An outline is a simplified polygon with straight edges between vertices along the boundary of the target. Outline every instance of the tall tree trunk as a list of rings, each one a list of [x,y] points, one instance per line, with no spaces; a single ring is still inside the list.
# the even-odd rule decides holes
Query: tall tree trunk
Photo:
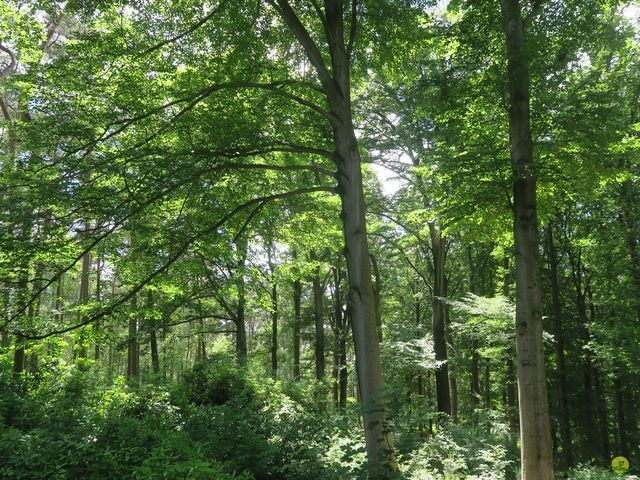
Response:
[[[600,457],[604,459],[610,458],[611,451],[609,441],[609,425],[607,413],[607,407],[608,403],[605,394],[605,386],[598,368],[594,368],[593,375],[594,388],[596,393],[596,410],[598,430],[598,434],[600,449]],[[589,300],[590,321],[595,324],[597,320],[596,315],[596,310],[590,285],[587,282],[586,290],[586,294]]]
[[[102,281],[101,276],[103,264],[103,260],[101,255],[98,255],[96,263],[96,301],[100,303],[102,300]],[[98,338],[96,341],[94,349],[94,359],[97,363],[99,361],[101,353],[100,339]],[[100,325],[100,321],[98,319],[94,324],[98,331]]]
[[[90,272],[92,260],[91,255],[88,251],[82,258],[82,263],[80,283],[79,302],[82,305],[86,304],[89,300],[90,278]],[[87,341],[84,328],[82,328],[79,335],[78,358],[85,359],[87,358]],[[85,221],[84,226],[86,231],[89,227],[89,222]],[[80,321],[84,320],[82,314]]]
[[[516,348],[521,440],[521,468],[523,480],[553,480],[554,476],[550,426],[544,362],[542,308],[538,251],[538,231],[536,189],[536,177],[530,125],[530,81],[528,51],[525,40],[525,33],[519,0],[501,0],[501,4],[508,62],[508,78],[510,99],[509,122],[510,151],[513,177],[514,211],[514,236],[516,256]]]
[[[516,395],[516,374],[513,360],[510,357],[507,361],[507,383],[506,387],[507,399],[507,413],[509,426],[512,433],[517,433],[517,426],[518,421]]]
[[[42,283],[41,277],[42,277],[44,268],[42,264],[40,264],[36,267],[34,280],[32,284],[31,293],[31,297],[37,297],[37,300],[30,305],[28,309],[28,318],[31,327],[34,327],[38,316],[40,315],[41,298],[39,293]],[[29,369],[31,373],[36,373],[38,370],[38,357],[37,353],[32,351],[29,356]]]
[[[374,277],[375,281],[373,285],[374,305],[376,324],[378,335],[378,339],[381,344],[383,340],[382,324],[381,309],[381,279],[377,261],[375,255],[370,254],[372,268],[373,268]]]
[[[453,365],[450,365],[449,372],[449,381],[451,404],[451,415],[454,422],[457,422],[458,416],[458,387],[456,371]],[[445,304],[444,308],[445,320],[445,332],[448,345],[452,356],[454,353],[454,345],[449,320],[449,305]],[[444,295],[448,295],[448,280],[445,278],[445,290]]]
[[[335,300],[334,305],[335,311],[336,337],[336,341],[338,388],[338,407],[340,411],[345,412],[348,392],[347,347],[346,349],[347,321],[347,317],[344,313],[340,286],[341,280],[341,273],[339,267],[333,268],[334,280],[334,292]]]
[[[454,422],[457,422],[458,418],[458,394],[457,377],[455,373],[455,369],[451,368],[449,371],[450,375],[449,379],[451,398],[451,415]]]
[[[20,335],[16,335],[14,349],[13,368],[14,374],[20,374],[24,372],[25,366],[25,355],[27,340]],[[17,302],[16,303],[18,311],[22,311],[27,303],[28,274],[29,275],[27,266],[23,266],[21,271],[16,294],[17,298]]]
[[[593,373],[593,378],[594,388],[596,395],[596,414],[598,429],[599,456],[605,460],[610,458],[609,432],[608,428],[607,411],[607,404],[605,400],[604,389],[599,370],[595,369]]]
[[[385,407],[383,375],[375,316],[369,262],[368,244],[366,234],[365,209],[359,154],[350,116],[347,126],[351,126],[346,133],[344,128],[336,129],[335,135],[338,153],[339,188],[341,192],[346,257],[349,286],[349,311],[353,332],[359,388],[362,404],[368,462],[373,478],[390,476],[387,472],[395,472],[397,468],[391,437],[384,416]]]
[[[518,410],[516,404],[516,386],[517,380],[513,358],[515,352],[513,346],[508,350],[506,362],[507,368],[506,377],[507,411],[507,415],[510,431],[513,435],[518,432]],[[511,278],[509,257],[505,256],[503,260],[504,276],[502,286],[502,293],[504,297],[508,299],[510,294],[510,278]],[[514,438],[514,446],[517,452],[517,446]]]
[[[480,356],[478,352],[478,341],[474,338],[471,342],[471,369],[470,402],[472,411],[478,408],[481,394],[480,391],[479,370]]]
[[[470,397],[470,404],[472,413],[478,408],[481,396],[479,372],[480,356],[478,350],[478,339],[473,337],[470,344],[471,354],[471,362]],[[477,294],[481,293],[478,286],[476,267],[473,258],[471,246],[467,247],[467,258],[469,277],[469,291],[473,294]]]
[[[18,267],[18,282],[16,294],[16,310],[23,313],[28,309],[26,306],[29,299],[29,274],[30,266],[29,259],[25,258]],[[15,339],[13,369],[15,374],[20,374],[24,372],[25,366],[25,355],[27,344],[27,339],[18,334]],[[34,222],[32,216],[29,214],[24,217],[19,233],[20,240],[26,244],[32,237],[32,231]],[[29,314],[26,318],[29,319]]]
[[[445,326],[445,305],[443,300],[446,296],[444,267],[446,255],[444,241],[439,227],[436,222],[429,222],[434,274],[432,298],[432,332],[434,345],[435,357],[438,362],[443,362],[437,368],[435,373],[436,383],[437,411],[443,413],[451,414],[451,401],[449,387],[449,380]]]
[[[637,213],[640,203],[639,196],[631,180],[626,180],[622,183],[621,190],[622,212],[620,217],[625,228],[626,238],[629,255],[631,263],[631,273],[636,292],[636,299],[635,297],[637,321],[640,321],[640,224]]]
[[[152,369],[155,374],[160,374],[160,365],[158,345],[157,338],[157,333],[155,328],[152,328],[150,332],[150,345],[152,365]]]
[[[324,331],[323,304],[323,290],[321,285],[320,272],[320,266],[318,265],[315,269],[313,280],[314,313],[315,331],[315,367],[316,379],[321,380],[325,375],[325,352],[324,343],[325,338]],[[314,254],[313,260],[318,260]]]
[[[5,314],[3,314],[2,322],[7,322],[10,317],[10,309],[9,305],[10,297],[10,292],[8,287],[4,286],[2,290],[2,304],[0,307],[1,311]],[[4,349],[8,347],[10,343],[9,335],[5,327],[0,333],[0,348]]]
[[[273,378],[277,379],[278,361],[278,301],[277,286],[274,279],[272,279],[273,283],[271,291],[271,322],[272,326],[271,337],[271,373]]]
[[[15,340],[16,344],[14,350],[13,369],[14,373],[19,374],[23,373],[25,368],[25,344],[26,342],[23,337],[17,335]]]
[[[268,249],[268,261],[270,273],[271,289],[271,304],[270,308],[271,324],[271,374],[274,379],[277,379],[278,361],[278,298],[277,285],[275,276],[274,247],[273,242],[270,242]]]
[[[131,300],[131,311],[129,315],[127,347],[127,379],[130,384],[134,385],[138,383],[139,373],[139,361],[138,328],[138,303],[137,294],[134,294]]]
[[[293,289],[294,316],[293,333],[293,377],[295,381],[300,381],[300,339],[301,317],[301,302],[302,290],[300,281],[297,277],[294,282]]]
[[[63,310],[64,306],[63,285],[64,278],[63,274],[58,274],[56,278],[56,285],[55,309],[57,313],[57,320],[61,325],[64,318],[64,314]]]
[[[153,290],[148,290],[147,295],[147,310],[149,314],[148,324],[150,349],[152,369],[154,374],[160,374],[160,367],[158,347],[156,321],[153,314],[154,308]]]
[[[332,392],[334,407],[339,410],[339,364],[338,343],[338,339],[336,334],[334,345],[334,349],[332,353],[333,364],[332,373]]]
[[[388,478],[397,472],[397,464],[393,450],[392,438],[385,420],[386,404],[380,350],[376,326],[365,215],[366,209],[364,198],[360,155],[353,122],[350,93],[350,48],[353,43],[357,14],[352,15],[349,44],[345,43],[343,0],[324,0],[324,12],[320,12],[321,20],[325,30],[331,67],[327,65],[317,45],[296,14],[287,0],[268,0],[275,6],[305,51],[318,76],[327,99],[330,111],[328,118],[331,124],[335,149],[333,157],[337,166],[338,190],[342,203],[341,217],[343,224],[349,291],[348,307],[353,333],[359,389],[362,401],[363,420],[369,470],[372,478]]]
[[[597,457],[599,453],[600,435],[602,428],[599,424],[599,418],[596,413],[598,392],[594,390],[594,372],[597,367],[593,364],[591,352],[585,349],[582,367],[583,371],[583,402],[586,410],[582,424],[586,439],[586,448],[589,457]],[[581,249],[576,252],[569,246],[568,255],[570,261],[572,278],[575,289],[575,300],[577,308],[581,341],[582,345],[587,345],[590,340],[587,312],[585,280],[586,274],[582,262]]]
[[[247,344],[245,318],[246,301],[245,294],[245,287],[244,268],[247,256],[248,242],[247,238],[242,237],[236,242],[236,246],[239,257],[237,262],[236,277],[236,285],[238,298],[235,318],[236,332],[236,354],[239,365],[246,364],[247,358]]]
[[[488,358],[485,362],[484,375],[484,407],[487,411],[491,409],[491,376],[490,363]]]
[[[206,349],[204,333],[204,321],[201,303],[199,301],[198,306],[198,313],[199,317],[198,322],[198,332],[196,336],[196,348],[195,361],[198,362],[204,360],[206,357]]]
[[[421,298],[420,294],[421,290],[420,280],[418,278],[415,282],[415,287],[412,286],[411,290],[414,298],[414,310],[415,324],[416,328],[415,333],[416,338],[419,339],[424,336],[422,322],[422,317]],[[419,414],[423,412],[425,389],[424,387],[425,381],[422,373],[418,371],[416,381],[417,406],[420,410]],[[423,428],[421,421],[419,421],[418,426],[419,431],[422,432]]]
[[[549,263],[552,299],[553,322],[555,327],[556,345],[556,365],[558,381],[559,415],[560,433],[562,448],[565,471],[574,465],[571,435],[566,366],[563,325],[562,318],[562,307],[560,299],[560,294],[558,278],[558,263],[556,251],[553,239],[553,228],[551,224],[546,228],[547,252]]]
[[[346,323],[346,317],[343,321],[343,326],[341,330],[341,335],[339,341],[339,354],[338,358],[340,367],[339,376],[339,408],[343,413],[346,409],[347,400],[348,394],[348,376],[349,374],[347,366],[347,349],[346,338],[347,332]]]

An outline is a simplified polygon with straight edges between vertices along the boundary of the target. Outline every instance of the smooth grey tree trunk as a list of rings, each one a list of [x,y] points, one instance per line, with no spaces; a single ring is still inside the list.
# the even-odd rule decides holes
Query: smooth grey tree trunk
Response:
[[[300,280],[298,278],[294,281],[293,290],[294,316],[293,335],[293,375],[294,381],[299,381],[301,376],[300,371],[300,346],[301,310],[301,305],[302,289]]]
[[[342,205],[341,217],[343,226],[349,290],[348,297],[348,308],[352,327],[369,470],[371,478],[388,478],[395,475],[398,469],[393,448],[392,436],[385,420],[386,403],[380,349],[375,321],[375,313],[366,224],[366,208],[364,197],[360,155],[352,116],[350,74],[350,49],[353,43],[357,14],[352,16],[349,43],[344,42],[344,0],[324,0],[324,11],[318,10],[325,33],[330,61],[329,67],[318,46],[300,20],[287,0],[270,0],[304,49],[320,81],[330,109],[330,120],[335,151],[334,158],[337,169],[338,189]]]
[[[28,308],[28,318],[31,326],[35,326],[35,322],[40,313],[41,301],[41,297],[39,294],[42,284],[41,278],[43,274],[44,266],[40,263],[35,270],[35,278],[32,284],[31,293],[32,298],[37,298]],[[32,351],[29,355],[29,369],[31,373],[36,373],[38,370],[38,357],[37,353]]]
[[[315,270],[313,278],[314,313],[315,333],[315,369],[316,379],[321,380],[325,375],[325,350],[324,345],[325,343],[323,309],[323,290],[321,285],[320,272],[320,267],[318,266]]]
[[[82,262],[80,283],[79,302],[81,304],[86,304],[89,300],[90,278],[90,272],[92,260],[91,254],[88,252],[82,256]],[[87,339],[82,328],[79,338],[80,344],[78,348],[78,357],[83,359],[87,358]],[[85,221],[85,229],[89,229],[89,223]]]
[[[134,294],[131,300],[131,311],[129,315],[127,347],[127,379],[130,385],[134,385],[138,383],[139,371],[138,338],[138,314],[137,310],[138,306],[137,298],[137,294]]]
[[[377,332],[378,332],[378,340],[381,344],[383,341],[382,323],[381,308],[381,291],[382,287],[381,282],[381,278],[376,257],[372,253],[370,256],[375,282],[373,287],[375,315]]]
[[[98,255],[96,263],[96,284],[95,297],[97,302],[101,302],[102,298],[102,283],[101,276],[103,264],[102,256]],[[101,349],[100,340],[98,339],[94,347],[94,359],[97,363],[100,359],[101,353]],[[94,324],[96,329],[98,329],[100,325],[100,321],[98,319]]]
[[[15,374],[21,374],[25,368],[25,354],[27,342],[25,338],[19,335],[16,335],[15,339],[13,365],[13,370]],[[17,298],[16,305],[18,310],[23,310],[27,302],[28,274],[28,266],[24,265],[21,270],[16,294]]]
[[[529,62],[525,39],[525,33],[519,0],[501,0],[501,6],[508,62],[507,69],[510,102],[509,111],[509,127],[510,149],[513,178],[514,212],[514,233],[516,273],[516,351],[521,440],[521,472],[523,480],[554,480],[554,473],[543,347],[543,328],[538,246],[538,230],[536,188],[536,177],[530,125],[530,85]]]
[[[236,242],[236,246],[239,257],[237,262],[236,279],[236,285],[238,298],[236,312],[234,317],[236,328],[236,356],[239,364],[245,364],[247,360],[247,344],[245,318],[246,301],[245,294],[245,289],[244,268],[247,256],[248,240],[245,238],[241,238]]]
[[[154,374],[160,374],[160,364],[158,347],[156,322],[153,317],[148,320],[149,338],[149,342],[151,358],[152,369]],[[154,304],[153,293],[150,289],[147,293],[147,307],[148,311],[152,311]]]
[[[278,365],[278,295],[277,284],[275,276],[275,271],[274,248],[273,241],[271,241],[268,247],[268,261],[270,274],[271,288],[271,304],[270,308],[271,324],[271,374],[273,379],[277,379]]]
[[[336,326],[335,333],[337,368],[338,390],[337,388],[338,407],[341,412],[345,412],[348,392],[347,348],[346,340],[347,332],[347,317],[344,312],[340,285],[341,281],[341,273],[339,267],[333,268],[334,280],[334,291],[335,301],[334,305],[335,313],[335,324]]]
[[[449,375],[445,329],[445,305],[443,300],[446,296],[445,285],[445,275],[444,268],[446,255],[444,241],[439,225],[434,221],[428,223],[431,241],[434,274],[432,298],[432,331],[435,355],[436,360],[443,363],[435,371],[436,383],[437,410],[442,413],[451,414],[451,400],[449,388]]]

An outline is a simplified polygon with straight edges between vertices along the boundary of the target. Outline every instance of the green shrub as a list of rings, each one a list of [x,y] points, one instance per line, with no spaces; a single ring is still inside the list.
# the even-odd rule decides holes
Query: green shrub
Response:
[[[190,438],[182,427],[182,419],[177,407],[171,404],[168,392],[161,387],[150,387],[135,391],[128,388],[121,378],[107,390],[98,388],[94,384],[90,373],[68,368],[51,375],[25,393],[4,375],[0,377],[0,478],[39,480],[80,479],[190,479],[251,480],[251,476],[228,466]]]
[[[196,363],[194,367],[185,373],[182,384],[182,393],[185,401],[198,405],[222,405],[232,400],[236,402],[250,402],[255,396],[255,387],[247,375],[245,369],[237,364],[233,357],[224,353],[217,353],[204,360]]]
[[[444,419],[439,419],[440,428],[436,434],[423,440],[419,448],[404,458],[404,473],[407,478],[419,480],[503,480],[516,460],[508,447],[512,440],[505,422],[498,414],[491,412],[479,413],[475,423],[452,424]]]
[[[567,479],[572,480],[617,480],[621,479],[628,480],[638,480],[640,477],[628,474],[623,476],[615,474],[610,468],[600,467],[588,465],[579,465],[569,470]]]
[[[317,398],[327,393],[326,384],[319,382],[310,382],[306,384],[288,385],[270,380],[254,381],[244,368],[238,368],[233,359],[218,355],[212,360],[198,364],[185,375],[181,390],[184,398],[192,404],[184,410],[184,429],[193,440],[232,469],[251,472],[257,479],[285,478],[290,479],[323,479],[327,480],[353,478],[353,467],[328,454],[335,439],[352,434],[346,423],[340,420],[325,402],[321,405]],[[355,433],[359,438],[362,433]]]

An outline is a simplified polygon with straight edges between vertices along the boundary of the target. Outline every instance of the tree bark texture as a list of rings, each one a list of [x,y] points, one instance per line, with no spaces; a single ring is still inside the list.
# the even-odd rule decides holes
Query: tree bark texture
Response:
[[[525,32],[519,0],[501,0],[501,5],[508,63],[507,68],[510,101],[509,112],[509,127],[510,149],[513,180],[514,215],[514,235],[516,266],[516,351],[521,440],[521,471],[523,480],[554,480],[551,437],[544,361],[542,307],[538,251],[538,230],[535,169],[530,124],[530,85],[529,62],[525,39]]]
[[[325,375],[325,343],[323,311],[323,290],[321,285],[320,272],[320,267],[318,266],[315,270],[313,281],[314,312],[315,334],[315,367],[316,379],[321,380]]]
[[[350,75],[350,53],[344,35],[344,0],[324,0],[324,11],[320,13],[328,47],[329,66],[317,45],[296,14],[287,0],[272,0],[282,17],[306,52],[322,85],[330,110],[328,117],[330,121],[335,149],[334,156],[337,169],[338,189],[342,205],[341,217],[343,226],[349,290],[348,297],[348,308],[352,327],[359,388],[361,399],[369,471],[372,478],[387,478],[395,474],[397,468],[391,435],[385,421],[386,404],[379,342],[375,320],[375,312],[365,215],[366,209],[364,198],[360,155],[352,117]],[[353,33],[357,15],[353,15],[349,46],[353,41]]]
[[[436,222],[430,222],[429,227],[433,260],[433,267],[434,273],[432,299],[432,332],[434,345],[435,357],[438,362],[442,362],[437,368],[435,373],[436,379],[436,395],[438,412],[451,414],[451,400],[449,388],[449,379],[446,338],[445,331],[445,304],[443,300],[446,296],[445,276],[444,267],[446,255],[444,241],[440,228]]]

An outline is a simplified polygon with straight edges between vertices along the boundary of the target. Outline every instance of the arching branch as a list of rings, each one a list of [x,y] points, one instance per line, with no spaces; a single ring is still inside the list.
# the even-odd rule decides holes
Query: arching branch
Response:
[[[338,93],[334,84],[333,79],[318,47],[287,0],[267,0],[267,3],[272,6],[279,12],[283,19],[306,52],[308,57],[316,72],[325,90],[328,95],[335,95]]]
[[[411,268],[423,281],[427,285],[430,290],[432,290],[432,286],[428,279],[424,274],[411,260],[405,251],[399,243],[395,240],[383,234],[379,233],[374,233],[371,235],[379,236],[387,242],[391,244],[395,247]]]
[[[322,186],[316,186],[255,198],[237,206],[212,225],[193,236],[179,247],[160,267],[156,269],[127,293],[100,311],[81,322],[61,329],[53,330],[43,334],[30,334],[20,331],[11,330],[11,333],[25,339],[34,340],[42,339],[79,329],[115,312],[118,308],[129,300],[157,277],[168,270],[173,264],[181,258],[196,241],[214,232],[242,211],[274,201],[289,198],[297,195],[320,192],[327,192],[336,193],[334,188]]]
[[[6,77],[15,71],[17,67],[17,58],[14,52],[10,49],[6,47],[0,42],[0,51],[6,53],[9,57],[9,61],[8,65],[3,68],[0,72],[0,78]]]
[[[145,112],[135,116],[111,122],[104,128],[102,134],[87,144],[67,152],[69,156],[85,150],[82,158],[87,157],[98,145],[117,136],[136,123],[164,112],[174,106],[186,104],[182,109],[171,117],[165,125],[136,144],[133,148],[138,148],[144,145],[175,123],[178,119],[194,109],[198,104],[213,94],[222,90],[245,89],[259,89],[271,91],[294,101],[320,114],[332,123],[336,121],[332,114],[312,102],[283,90],[283,86],[300,85],[308,87],[313,85],[308,83],[290,80],[284,80],[268,83],[240,81],[216,84],[151,109]]]

